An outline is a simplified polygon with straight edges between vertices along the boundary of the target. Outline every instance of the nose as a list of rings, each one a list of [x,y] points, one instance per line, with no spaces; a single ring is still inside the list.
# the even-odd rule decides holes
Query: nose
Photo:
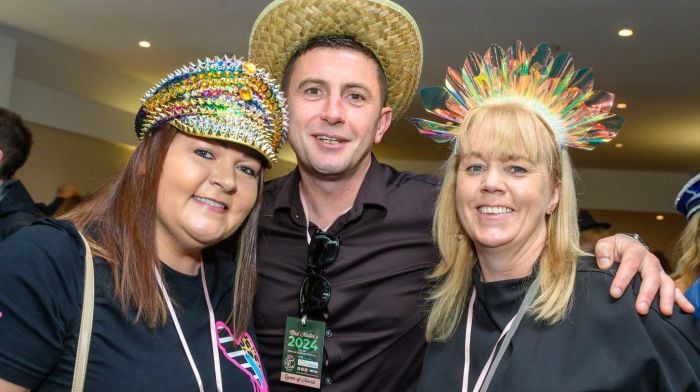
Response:
[[[328,123],[332,125],[338,124],[344,122],[344,114],[343,103],[341,97],[329,97],[326,101],[321,114],[321,118]]]
[[[501,171],[495,168],[489,168],[486,172],[483,177],[482,186],[482,191],[491,193],[496,192],[502,191],[504,184]]]
[[[226,162],[220,162],[214,167],[210,176],[210,182],[214,187],[219,189],[226,193],[232,193],[237,190],[236,179],[236,172],[233,164]]]

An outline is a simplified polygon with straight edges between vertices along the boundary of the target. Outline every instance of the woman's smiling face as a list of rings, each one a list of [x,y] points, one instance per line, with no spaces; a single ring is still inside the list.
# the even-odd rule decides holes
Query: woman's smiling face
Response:
[[[521,250],[539,236],[546,235],[546,214],[558,203],[558,193],[552,185],[547,167],[542,163],[534,163],[523,157],[514,156],[505,159],[497,158],[487,155],[487,149],[476,147],[475,151],[460,158],[456,183],[456,199],[459,219],[465,232],[474,242],[476,247],[513,247]]]
[[[165,256],[159,253],[174,254],[202,249],[220,242],[235,232],[246,219],[257,199],[262,166],[262,161],[248,149],[233,143],[222,142],[188,135],[178,132],[170,145],[164,162],[158,191],[157,204],[156,239],[160,258]]]
[[[477,115],[469,125],[469,129],[460,140],[460,146],[455,191],[457,214],[464,231],[473,241],[477,250],[487,248],[507,249],[509,254],[518,254],[536,244],[543,246],[547,233],[547,214],[552,212],[558,203],[560,187],[559,183],[553,180],[556,176],[552,171],[554,155],[559,149],[550,131],[524,108],[487,108]]]

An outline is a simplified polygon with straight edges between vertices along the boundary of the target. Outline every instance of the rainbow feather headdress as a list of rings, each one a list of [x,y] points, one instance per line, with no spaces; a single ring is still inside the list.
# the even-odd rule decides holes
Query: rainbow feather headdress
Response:
[[[519,40],[506,50],[493,43],[483,57],[470,51],[463,65],[458,71],[449,66],[444,87],[439,86],[422,89],[421,96],[426,110],[450,122],[446,124],[415,118],[408,118],[422,133],[441,143],[453,140],[459,132],[459,126],[468,112],[478,106],[506,102],[519,102],[532,109],[542,117],[554,132],[561,146],[591,150],[601,143],[608,142],[616,136],[625,121],[611,112],[615,94],[593,90],[593,70],[589,68],[574,69],[572,54],[565,53],[554,56],[550,47],[542,43],[530,53]]]
[[[262,154],[269,165],[277,160],[277,154],[287,137],[287,115],[284,96],[280,88],[266,71],[252,63],[233,57],[224,56],[204,59],[179,68],[158,83],[147,92],[142,99],[142,104],[135,121],[135,129],[139,140],[143,140],[149,133],[168,123],[182,132],[196,136],[229,141],[249,147]]]

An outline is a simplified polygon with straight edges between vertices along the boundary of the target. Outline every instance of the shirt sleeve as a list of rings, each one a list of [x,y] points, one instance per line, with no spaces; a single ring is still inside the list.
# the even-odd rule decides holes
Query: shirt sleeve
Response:
[[[69,231],[56,222],[31,226],[0,243],[0,337],[0,378],[25,387],[33,389],[46,379],[63,352],[65,343],[76,335],[78,329],[82,302],[84,270],[83,248]]]

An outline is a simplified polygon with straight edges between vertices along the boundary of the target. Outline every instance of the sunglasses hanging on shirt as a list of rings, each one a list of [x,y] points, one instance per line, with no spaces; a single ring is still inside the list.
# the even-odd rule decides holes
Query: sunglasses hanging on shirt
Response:
[[[328,309],[327,307],[331,297],[331,286],[329,281],[324,275],[327,268],[334,262],[338,255],[340,247],[340,239],[333,235],[316,228],[309,244],[306,273],[300,289],[299,298],[299,311],[303,324],[309,316],[313,317],[322,316],[326,320],[328,316]]]

